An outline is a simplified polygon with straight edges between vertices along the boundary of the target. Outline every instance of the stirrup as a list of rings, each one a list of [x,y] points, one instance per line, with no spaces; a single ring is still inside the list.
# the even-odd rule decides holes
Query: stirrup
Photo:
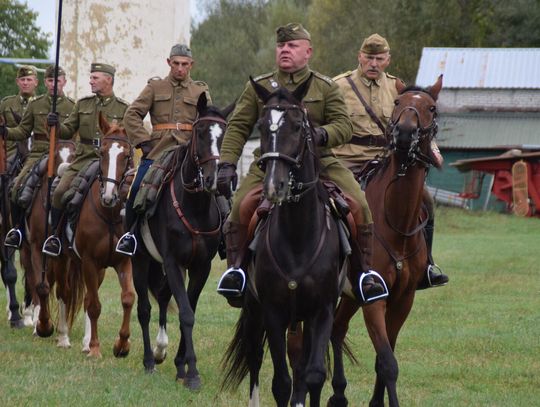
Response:
[[[442,269],[436,264],[429,264],[426,271],[426,275],[427,287],[440,287],[444,286],[449,282],[447,281],[443,282],[445,283],[437,284],[433,281],[432,280],[431,276],[434,275],[438,276],[443,275]]]
[[[367,272],[363,273],[360,277],[358,284],[358,289],[362,300],[364,304],[371,303],[377,300],[388,297],[389,293],[387,286],[384,280],[381,275],[377,272],[373,270],[368,270]],[[373,276],[375,282],[379,282],[384,289],[381,294],[370,297],[366,297],[363,290],[363,283],[364,279],[369,276]]]
[[[18,249],[21,247],[22,241],[22,235],[21,231],[17,228],[11,228],[7,233],[5,237],[4,244],[4,246],[13,248]],[[18,240],[17,244],[12,244],[7,242],[7,240],[10,234],[14,234],[13,233],[17,235],[16,237]]]
[[[243,295],[246,283],[246,276],[244,271],[239,268],[231,267],[226,270],[221,277],[218,283],[217,292],[222,295],[228,298],[231,297],[240,297]],[[233,274],[239,274],[242,279],[241,289],[235,288],[226,288],[222,287],[223,281],[230,277]]]
[[[125,234],[121,236],[117,243],[115,250],[118,253],[126,255],[130,257],[132,257],[135,253],[137,249],[138,243],[136,238],[134,234],[130,232],[126,232]],[[133,243],[133,249],[132,251],[124,250],[120,247],[123,242],[124,244],[127,240],[129,244],[130,239]]]
[[[52,257],[57,257],[60,255],[62,248],[61,242],[59,238],[54,235],[52,235],[47,238],[43,244],[42,249],[42,253]],[[46,247],[50,244],[54,244],[56,243],[58,248],[57,252],[53,251]]]

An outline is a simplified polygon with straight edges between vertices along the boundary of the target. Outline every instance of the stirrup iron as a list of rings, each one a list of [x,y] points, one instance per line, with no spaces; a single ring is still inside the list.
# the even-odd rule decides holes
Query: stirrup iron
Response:
[[[384,280],[380,274],[374,270],[369,270],[361,275],[358,283],[358,287],[360,295],[362,300],[365,304],[373,302],[380,299],[388,297],[389,293],[387,286]],[[364,279],[368,276],[372,276],[376,282],[378,282],[382,285],[384,289],[383,293],[376,295],[372,297],[366,297],[362,288]]]
[[[52,235],[47,238],[43,244],[42,249],[42,253],[52,257],[58,257],[60,254],[62,250],[62,245],[60,240],[57,236],[53,235]],[[56,252],[51,251],[47,249],[47,244],[52,241],[56,241],[58,246],[58,251]]]
[[[135,234],[134,234],[130,232],[126,232],[121,236],[116,245],[115,251],[118,253],[126,255],[130,257],[131,257],[135,254],[137,250],[138,242],[136,237]],[[120,244],[127,239],[132,240],[134,244],[133,247],[133,251],[131,252],[124,250],[120,249]]]
[[[5,237],[4,244],[4,246],[13,248],[18,249],[21,247],[22,241],[22,232],[17,228],[11,228],[7,233]],[[6,240],[9,235],[13,233],[16,233],[17,235],[18,243],[16,244],[8,244]]]
[[[240,268],[231,267],[226,270],[221,277],[218,283],[217,292],[222,295],[226,297],[241,297],[244,292],[246,284],[246,276],[244,271]],[[232,273],[239,273],[242,278],[242,284],[240,290],[236,289],[226,288],[221,287],[223,280]]]

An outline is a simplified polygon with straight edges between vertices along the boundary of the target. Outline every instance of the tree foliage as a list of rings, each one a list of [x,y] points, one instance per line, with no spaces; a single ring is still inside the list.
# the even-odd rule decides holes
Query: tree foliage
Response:
[[[379,0],[375,3],[365,0],[206,0],[206,20],[193,29],[192,43],[198,66],[197,77],[208,82],[215,101],[222,104],[230,102],[239,95],[249,75],[256,75],[272,70],[274,65],[275,27],[293,21],[302,23],[311,32],[314,51],[314,55],[310,65],[315,69],[330,76],[356,68],[358,50],[364,38],[375,32],[387,38],[391,46],[392,62],[387,71],[400,77],[410,84],[414,83],[423,47],[540,47],[540,2],[536,0],[451,0],[444,2],[437,0]]]
[[[16,58],[47,58],[48,50],[51,44],[47,34],[42,33],[36,23],[37,14],[28,8],[27,4],[12,0],[0,0],[0,56]],[[15,94],[18,90],[14,80],[16,72],[16,68],[10,65],[0,64],[0,96]]]

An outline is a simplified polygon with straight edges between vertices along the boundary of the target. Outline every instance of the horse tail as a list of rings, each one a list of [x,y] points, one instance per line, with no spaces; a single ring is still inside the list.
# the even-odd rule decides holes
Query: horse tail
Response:
[[[69,294],[66,299],[66,317],[69,329],[71,329],[75,319],[83,304],[85,291],[85,285],[83,277],[82,268],[78,266],[72,261],[70,261],[67,268],[67,285]]]
[[[262,320],[262,316],[259,310],[259,305],[255,300],[249,304],[245,302],[238,321],[235,328],[235,333],[221,362],[221,367],[225,372],[223,380],[221,384],[221,390],[236,390],[249,372],[250,366],[259,365],[262,359],[263,350],[266,340],[266,333],[263,326]]]

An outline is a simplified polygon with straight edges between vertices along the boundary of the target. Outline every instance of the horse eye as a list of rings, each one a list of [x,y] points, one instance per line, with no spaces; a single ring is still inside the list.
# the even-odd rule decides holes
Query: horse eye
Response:
[[[397,99],[395,100],[394,101],[394,105],[397,105],[395,106],[399,105],[399,100]]]
[[[431,111],[429,112],[435,112],[436,108],[436,106],[430,106],[429,110]]]

